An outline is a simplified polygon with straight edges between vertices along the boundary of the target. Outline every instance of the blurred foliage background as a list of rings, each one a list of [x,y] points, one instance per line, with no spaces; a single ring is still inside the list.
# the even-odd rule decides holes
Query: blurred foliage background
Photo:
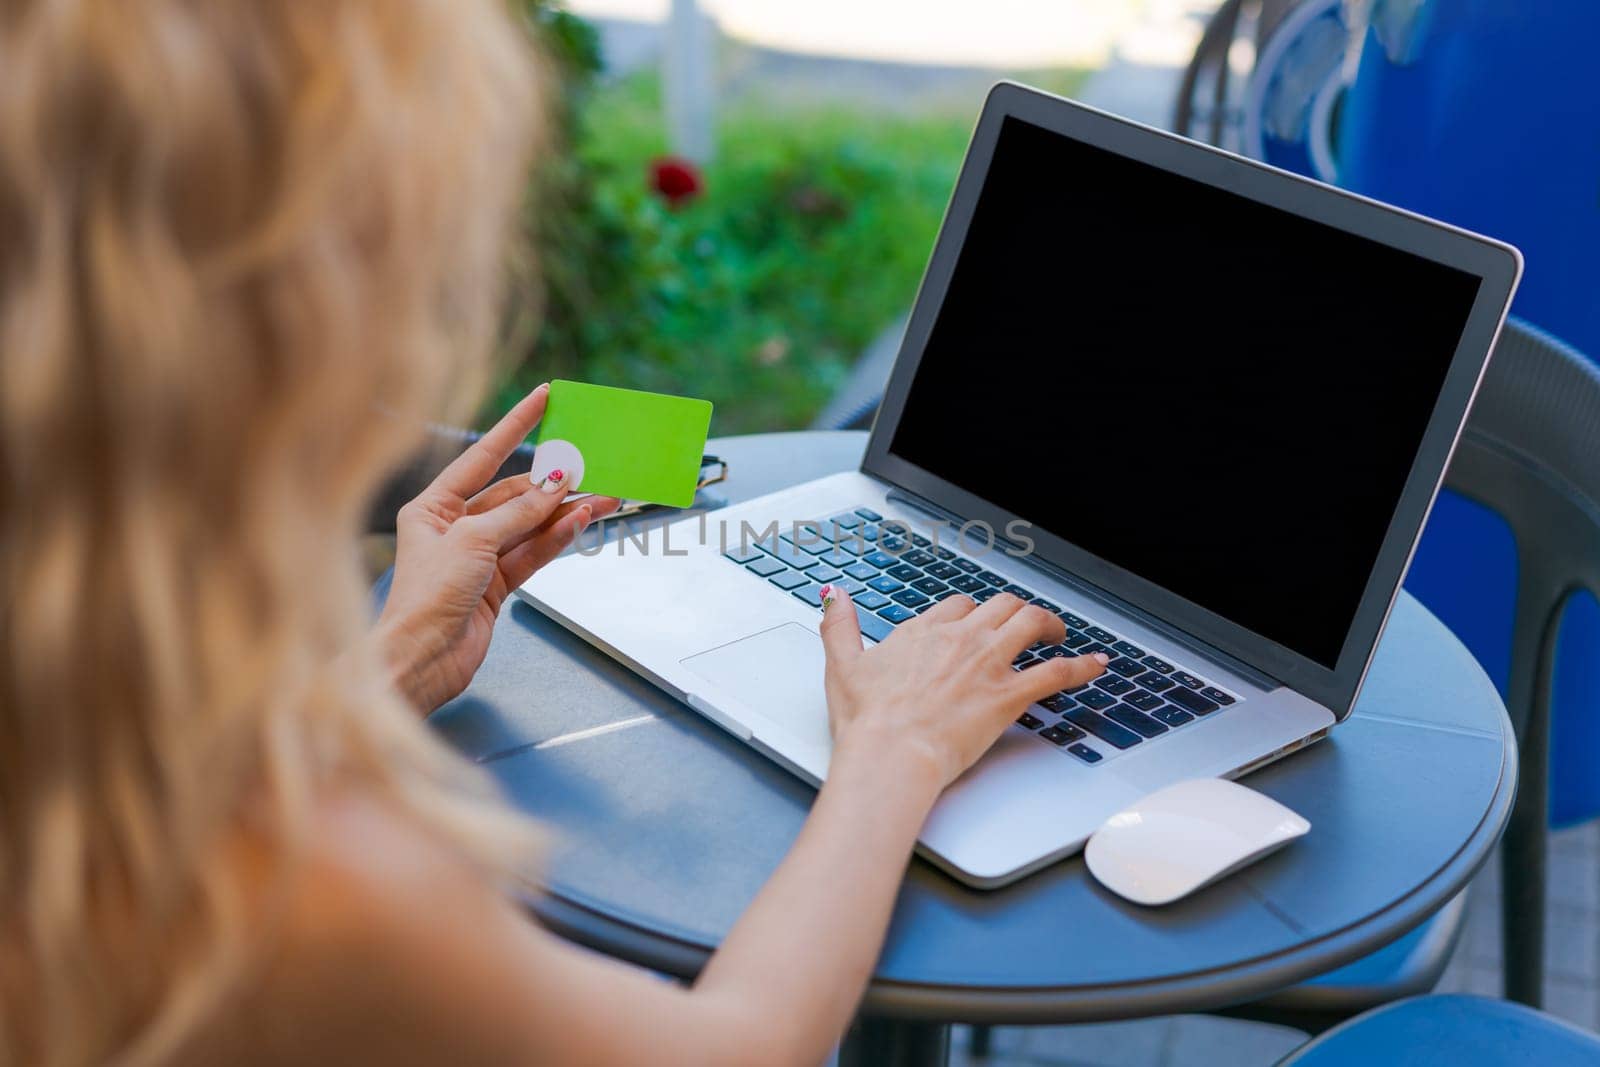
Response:
[[[675,207],[651,187],[651,164],[668,153],[658,72],[645,68],[618,78],[604,77],[596,34],[587,23],[545,0],[519,0],[532,30],[560,76],[561,93],[552,103],[555,139],[536,169],[525,221],[529,251],[516,265],[502,381],[483,416],[490,421],[537,383],[555,377],[704,397],[717,405],[713,432],[724,434],[804,426],[827,400],[865,347],[910,307],[964,151],[977,107],[923,112],[853,107],[834,102],[737,97],[719,101],[716,159],[703,170],[701,193]]]

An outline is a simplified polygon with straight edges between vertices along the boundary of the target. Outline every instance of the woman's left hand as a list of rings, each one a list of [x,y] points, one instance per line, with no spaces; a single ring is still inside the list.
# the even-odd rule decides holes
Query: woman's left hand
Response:
[[[397,545],[393,581],[375,635],[399,690],[426,714],[463,691],[484,659],[496,619],[506,597],[571,543],[589,522],[615,511],[617,499],[597,496],[567,503],[565,475],[536,486],[527,475],[514,475],[489,485],[488,481],[544,416],[549,387],[542,384],[451,464],[420,495],[402,508],[397,517]]]

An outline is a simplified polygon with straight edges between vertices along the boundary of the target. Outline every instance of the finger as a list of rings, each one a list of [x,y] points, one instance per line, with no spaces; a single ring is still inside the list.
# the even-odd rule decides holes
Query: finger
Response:
[[[820,591],[825,605],[820,631],[827,658],[830,664],[851,662],[862,653],[862,640],[859,622],[852,599],[845,591],[829,584]]]
[[[494,509],[457,520],[450,532],[493,545],[497,554],[502,554],[527,539],[551,518],[565,499],[565,480],[559,483],[529,488]]]
[[[956,595],[941,600],[920,617],[936,622],[951,622],[964,618],[973,612],[978,605],[969,597],[964,595]]]
[[[560,512],[539,532],[501,556],[499,567],[508,589],[516,589],[529,580],[538,570],[551,562],[581,535],[596,516],[593,501],[586,499],[569,505]]]
[[[967,617],[970,624],[985,628],[997,629],[1026,606],[1024,601],[1012,594],[1001,593],[982,604]]]
[[[1052,644],[1059,643],[1065,636],[1065,625],[1060,618],[1036,605],[1025,605],[997,629],[997,642],[1013,655],[1037,641],[1046,641]]]
[[[541,384],[516,405],[490,430],[445,468],[430,486],[466,498],[482,489],[511,454],[536,427],[546,410],[549,388],[548,384]]]
[[[537,530],[521,543],[502,554],[500,568],[509,588],[519,587],[538,570],[555,559],[594,521],[605,518],[618,508],[621,502],[618,498],[597,496],[566,502]],[[584,513],[581,518],[575,518],[580,511]]]
[[[1072,689],[1086,684],[1103,674],[1109,658],[1105,653],[1095,653],[1090,656],[1064,657],[1047,660],[1027,670],[1016,672],[1011,684],[1019,697],[1032,702],[1059,691]]]
[[[527,474],[515,474],[497,481],[470,498],[467,503],[466,514],[479,514],[497,507],[528,489],[531,483]]]

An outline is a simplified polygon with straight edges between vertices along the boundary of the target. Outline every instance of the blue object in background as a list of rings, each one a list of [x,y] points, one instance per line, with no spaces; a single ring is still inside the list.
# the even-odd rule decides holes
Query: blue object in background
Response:
[[[1594,356],[1600,349],[1600,5],[1584,0],[1424,0],[1401,49],[1369,29],[1355,81],[1344,94],[1335,137],[1339,184],[1358,192],[1513,242],[1526,254],[1526,272],[1515,305],[1517,314]],[[1431,520],[1406,586],[1462,638],[1504,691],[1508,674],[1511,597],[1515,588],[1516,558],[1506,531],[1460,500],[1445,497]],[[1551,744],[1551,819],[1558,826],[1600,814],[1600,617],[1600,606],[1586,596],[1568,606],[1559,646]]]

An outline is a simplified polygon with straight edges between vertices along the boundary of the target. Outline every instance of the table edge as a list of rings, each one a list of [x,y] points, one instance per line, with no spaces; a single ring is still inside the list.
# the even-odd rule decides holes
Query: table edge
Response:
[[[1372,916],[1286,951],[1244,961],[1236,965],[1144,981],[1069,987],[1022,987],[939,985],[873,978],[859,1009],[876,1017],[921,1021],[1008,1024],[1040,1024],[1103,1021],[1208,1010],[1249,1002],[1366,956],[1415,929],[1462,891],[1486,861],[1508,822],[1516,790],[1517,745],[1507,717],[1502,709],[1503,757],[1495,795],[1475,830],[1434,877]],[[695,978],[715,948],[645,928],[550,890],[523,893],[522,901],[544,926],[563,937],[603,953],[684,980]]]

